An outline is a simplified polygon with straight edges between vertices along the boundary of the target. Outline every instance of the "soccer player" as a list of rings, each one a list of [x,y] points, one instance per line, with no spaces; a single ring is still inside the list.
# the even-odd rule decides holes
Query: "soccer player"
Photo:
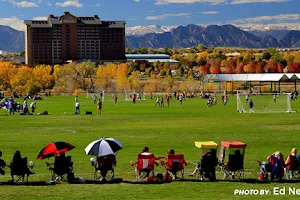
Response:
[[[276,103],[276,95],[274,93],[273,98],[274,103]]]
[[[116,106],[117,103],[117,99],[118,101],[117,95],[114,95],[114,100]]]
[[[157,97],[155,105],[156,108],[157,104],[160,106],[160,99],[161,98]]]
[[[94,104],[96,104],[97,98],[96,93],[93,97]]]
[[[249,113],[254,112],[253,110],[254,104],[252,100],[252,98],[249,103],[249,107],[250,109]]]
[[[246,103],[248,103],[249,99],[249,95],[247,93],[246,98]]]
[[[75,104],[75,110],[76,114],[80,114],[80,104],[78,100]]]

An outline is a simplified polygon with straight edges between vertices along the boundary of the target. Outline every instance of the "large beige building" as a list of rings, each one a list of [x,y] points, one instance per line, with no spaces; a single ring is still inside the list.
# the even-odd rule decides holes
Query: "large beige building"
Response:
[[[31,64],[35,63],[44,64],[59,64],[64,63],[70,60],[77,61],[89,60],[96,61],[121,61],[126,60],[125,53],[125,21],[101,21],[99,17],[95,15],[92,17],[78,17],[74,16],[68,12],[65,12],[63,16],[57,16],[49,15],[47,20],[25,20],[24,22],[26,26],[25,33],[25,40],[26,64]]]

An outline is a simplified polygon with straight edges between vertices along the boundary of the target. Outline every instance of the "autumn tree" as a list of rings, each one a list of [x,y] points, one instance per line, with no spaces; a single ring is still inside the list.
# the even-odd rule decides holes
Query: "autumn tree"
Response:
[[[8,62],[0,62],[0,87],[2,90],[6,90],[10,88],[11,86],[11,85],[10,81],[13,75],[17,73],[18,69],[15,66]]]
[[[40,88],[44,91],[49,88],[52,88],[54,84],[54,78],[52,74],[51,75],[52,69],[52,67],[48,65],[41,65],[34,67],[32,72],[33,74],[33,78],[34,80]]]

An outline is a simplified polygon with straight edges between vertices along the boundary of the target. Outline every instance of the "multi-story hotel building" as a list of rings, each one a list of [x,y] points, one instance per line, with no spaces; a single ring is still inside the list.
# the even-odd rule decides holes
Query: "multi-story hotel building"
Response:
[[[26,55],[25,60],[27,64],[39,63],[40,64],[59,64],[64,63],[70,60],[77,61],[89,60],[96,61],[121,61],[126,60],[125,53],[125,21],[101,21],[99,17],[95,15],[92,17],[78,17],[74,16],[68,12],[65,12],[63,16],[57,16],[49,15],[47,20],[25,20],[24,22],[26,26],[25,33],[25,49]]]

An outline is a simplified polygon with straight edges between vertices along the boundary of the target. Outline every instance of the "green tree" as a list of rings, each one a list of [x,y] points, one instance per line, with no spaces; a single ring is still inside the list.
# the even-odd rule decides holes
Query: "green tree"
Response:
[[[263,53],[262,59],[269,60],[271,58],[271,54],[267,51]]]

